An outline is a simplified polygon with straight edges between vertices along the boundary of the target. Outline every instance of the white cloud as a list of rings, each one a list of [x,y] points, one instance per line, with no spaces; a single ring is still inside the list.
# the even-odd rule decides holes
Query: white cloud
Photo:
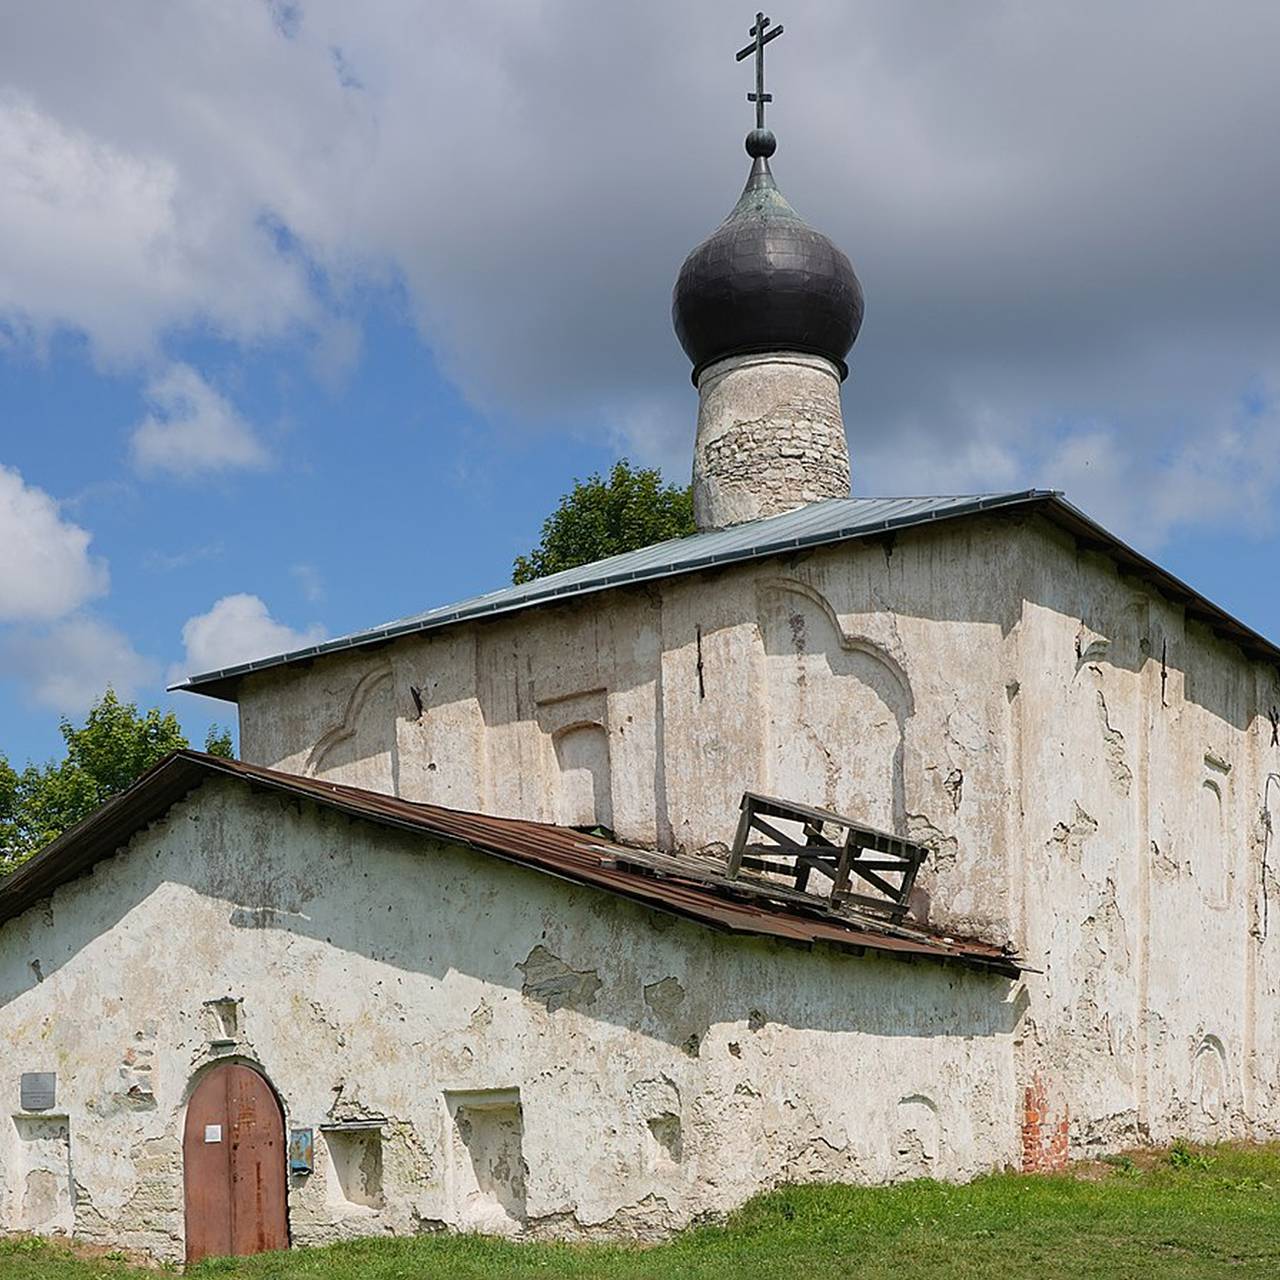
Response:
[[[745,36],[742,11],[726,2],[626,6],[460,5],[438,39],[425,39],[420,2],[189,3],[71,1],[19,7],[0,46],[0,244],[0,319],[17,335],[79,330],[102,358],[153,361],[169,335],[194,329],[247,344],[307,335],[318,375],[339,375],[360,348],[350,321],[370,285],[398,284],[437,361],[472,403],[520,426],[614,432],[623,449],[685,471],[696,403],[667,319],[671,284],[683,255],[727,213],[745,176],[748,71],[727,56]],[[1142,6],[1088,4],[1029,12],[998,0],[867,0],[858,6],[813,0],[777,47],[773,68],[779,181],[800,210],[850,252],[868,292],[868,315],[844,398],[859,489],[990,488],[1052,454],[1063,421],[1111,423],[1135,469],[1128,509],[1145,500],[1163,456],[1190,448],[1220,405],[1264,370],[1280,342],[1280,258],[1273,246],[1280,167],[1265,163],[1280,96],[1272,52],[1280,36],[1280,5],[1246,0],[1208,12],[1197,0],[1166,0],[1154,25]],[[643,115],[616,87],[617,66],[652,90]],[[645,41],[654,23],[681,23],[680,42]]]
[[[130,442],[134,463],[142,473],[167,473],[188,478],[205,473],[238,468],[255,468],[267,465],[270,457],[252,429],[229,402],[188,365],[177,362],[148,384],[146,395],[153,412],[135,428]]]
[[[225,555],[227,544],[220,538],[208,542],[192,545],[177,551],[169,552],[154,549],[146,553],[142,562],[145,568],[154,572],[171,572],[189,568],[203,561],[218,559]]]
[[[326,597],[326,590],[323,576],[316,566],[308,563],[301,563],[291,566],[290,572],[303,596],[310,603],[322,603]]]
[[[169,328],[199,320],[238,340],[282,333],[312,314],[313,304],[301,264],[279,250],[254,207],[218,199],[218,183],[192,172],[190,160],[154,147],[146,129],[115,139],[90,132],[99,122],[90,109],[76,122],[62,121],[29,96],[9,90],[0,95],[0,241],[7,247],[0,277],[0,311],[18,333],[42,339],[63,326],[87,333],[98,356],[113,362],[152,354],[159,336]]]
[[[19,628],[0,641],[0,670],[20,681],[31,700],[66,716],[82,714],[110,684],[122,698],[131,699],[138,689],[157,680],[160,665],[136,652],[126,635],[107,623],[88,616],[73,617],[46,629]]]
[[[37,487],[25,485],[19,472],[0,465],[0,622],[47,622],[68,614],[89,599],[107,592],[108,573],[105,561],[89,553],[91,534],[62,517],[58,502]]]
[[[1260,537],[1276,529],[1275,495],[1280,486],[1280,396],[1256,396],[1250,404],[1204,424],[1193,437],[1153,460],[1144,444],[1113,426],[1096,424],[1068,433],[1039,468],[1077,505],[1117,533],[1148,548],[1159,548],[1175,530],[1231,523]]]
[[[183,625],[182,636],[185,646],[185,666],[170,674],[173,679],[223,668],[315,644],[326,637],[324,627],[317,625],[298,631],[273,619],[265,602],[255,595],[241,593],[220,598],[207,613],[194,616]]]

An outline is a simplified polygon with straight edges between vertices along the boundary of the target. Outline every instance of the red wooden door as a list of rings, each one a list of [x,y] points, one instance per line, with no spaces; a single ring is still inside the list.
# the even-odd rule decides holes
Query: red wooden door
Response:
[[[229,1062],[210,1071],[195,1089],[188,1103],[183,1142],[187,1262],[211,1256],[243,1255],[288,1247],[284,1126],[280,1106],[264,1078],[248,1066]]]

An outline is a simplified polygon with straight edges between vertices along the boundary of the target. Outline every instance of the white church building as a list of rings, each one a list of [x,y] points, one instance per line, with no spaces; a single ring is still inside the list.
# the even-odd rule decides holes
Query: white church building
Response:
[[[769,172],[774,136],[761,126],[747,137],[752,172],[737,207],[680,271],[673,312],[699,395],[693,478],[699,533],[277,657],[193,676],[181,687],[238,704],[242,762],[179,752],[0,883],[0,1231],[57,1232],[175,1260],[369,1235],[465,1228],[544,1237],[656,1237],[788,1180],[962,1179],[1005,1166],[1034,1170],[1148,1141],[1280,1137],[1280,896],[1272,818],[1280,798],[1280,651],[1049,491],[892,499],[853,496],[839,393],[864,306],[850,261],[787,204]]]

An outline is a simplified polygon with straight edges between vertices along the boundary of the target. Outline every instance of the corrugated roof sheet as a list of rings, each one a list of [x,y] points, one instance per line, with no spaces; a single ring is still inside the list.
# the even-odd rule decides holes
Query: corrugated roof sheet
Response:
[[[782,939],[803,944],[823,943],[856,952],[865,950],[955,963],[1016,977],[1021,963],[1005,950],[982,941],[932,934],[922,929],[834,911],[815,897],[812,911],[799,909],[791,893],[786,902],[771,899],[766,884],[745,881],[730,889],[695,879],[672,859],[670,874],[624,867],[629,849],[572,829],[421,804],[356,788],[297,776],[184,750],[166,758],[136,783],[0,881],[0,922],[13,918],[124,846],[133,835],[164,815],[173,804],[210,778],[232,778],[250,786],[306,799],[356,818],[468,848],[575,883],[591,886],[729,933]],[[650,858],[660,868],[661,854]]]
[[[400,619],[308,647],[195,675],[171,688],[235,699],[235,683],[243,676],[450,625],[513,612],[629,584],[636,584],[832,543],[875,536],[943,521],[990,513],[1036,510],[1077,537],[1083,544],[1112,556],[1123,568],[1143,578],[1252,655],[1280,665],[1280,649],[1106,531],[1052,490],[1028,490],[992,494],[930,497],[834,499],[813,503],[780,515],[719,530],[671,540]]]

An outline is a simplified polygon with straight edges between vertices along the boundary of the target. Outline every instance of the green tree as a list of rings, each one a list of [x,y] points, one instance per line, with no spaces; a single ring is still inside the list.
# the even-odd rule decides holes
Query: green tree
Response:
[[[190,746],[175,715],[155,708],[140,714],[135,703],[122,703],[110,687],[92,707],[82,727],[63,718],[59,727],[67,749],[64,759],[38,766],[30,764],[19,774],[0,753],[0,874],[6,873],[124,789],[167,754]],[[206,749],[212,754],[231,756],[230,732],[212,726],[206,739]]]
[[[204,749],[207,754],[227,759],[234,759],[234,754],[231,731],[215,724],[210,726],[206,734]]]
[[[18,839],[16,815],[18,802],[19,776],[10,765],[4,754],[0,751],[0,875],[7,869],[7,859],[12,849],[16,848]]]
[[[659,469],[635,468],[624,458],[614,464],[607,480],[595,473],[584,481],[578,479],[543,525],[540,543],[526,556],[516,557],[512,582],[524,583],[549,574],[695,532],[691,487],[664,485]]]

